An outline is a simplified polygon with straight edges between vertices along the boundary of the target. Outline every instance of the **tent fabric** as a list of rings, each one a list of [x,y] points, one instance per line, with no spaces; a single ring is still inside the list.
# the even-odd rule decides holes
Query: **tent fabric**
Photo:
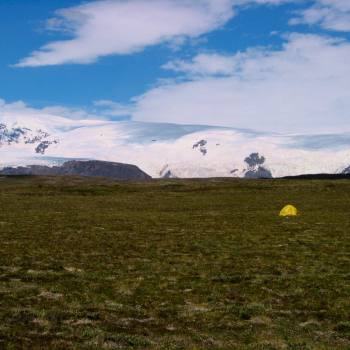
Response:
[[[281,216],[285,217],[290,216],[297,216],[298,214],[298,210],[292,205],[287,205],[281,210],[280,215]]]

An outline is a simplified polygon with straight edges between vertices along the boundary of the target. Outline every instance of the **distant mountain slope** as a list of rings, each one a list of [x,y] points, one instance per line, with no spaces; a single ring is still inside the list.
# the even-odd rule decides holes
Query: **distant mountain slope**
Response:
[[[283,179],[298,180],[298,179],[303,180],[333,180],[350,179],[350,174],[340,173],[342,174],[307,174],[295,176],[291,176],[283,177]]]
[[[119,180],[146,180],[151,179],[151,177],[134,165],[125,164],[100,161],[69,161],[60,166],[55,166],[51,167],[39,165],[34,165],[26,167],[8,167],[1,170],[0,175],[55,175],[74,175],[95,177],[97,176],[111,178]]]
[[[340,173],[350,166],[350,133],[328,135],[285,135],[269,133],[262,133],[246,130],[208,126],[147,123],[128,121],[119,122],[100,120],[73,120],[52,115],[13,115],[0,115],[0,168],[31,165],[56,166],[70,160],[96,160],[135,164],[153,177],[189,178],[194,177],[246,177],[250,178],[294,176],[304,174]]]

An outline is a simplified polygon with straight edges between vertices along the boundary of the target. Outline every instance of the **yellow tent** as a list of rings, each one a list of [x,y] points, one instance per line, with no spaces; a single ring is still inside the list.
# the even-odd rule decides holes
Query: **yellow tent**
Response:
[[[281,211],[279,215],[284,217],[293,216],[297,216],[298,214],[298,210],[292,205],[286,205]]]

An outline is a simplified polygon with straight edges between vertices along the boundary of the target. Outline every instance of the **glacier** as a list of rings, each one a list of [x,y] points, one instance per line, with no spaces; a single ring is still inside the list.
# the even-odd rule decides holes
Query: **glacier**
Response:
[[[186,125],[129,121],[91,120],[77,120],[44,113],[33,115],[11,113],[0,115],[0,167],[34,165],[59,165],[68,160],[100,160],[135,164],[154,178],[165,177],[191,178],[222,177],[244,177],[251,169],[245,160],[252,154],[257,154],[264,158],[263,168],[274,177],[292,176],[301,174],[340,173],[350,165],[350,133],[317,135],[311,134],[282,134],[262,132],[251,130],[199,125]]]

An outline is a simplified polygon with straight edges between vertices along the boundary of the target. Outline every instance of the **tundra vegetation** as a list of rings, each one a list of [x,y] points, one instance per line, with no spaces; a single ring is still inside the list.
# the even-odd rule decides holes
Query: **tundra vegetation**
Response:
[[[350,349],[350,182],[345,180],[336,181],[282,180],[163,180],[140,183],[69,177],[2,177],[0,184],[0,349],[9,349],[265,349]],[[300,217],[282,218],[278,215],[281,208],[290,202],[300,210]]]

